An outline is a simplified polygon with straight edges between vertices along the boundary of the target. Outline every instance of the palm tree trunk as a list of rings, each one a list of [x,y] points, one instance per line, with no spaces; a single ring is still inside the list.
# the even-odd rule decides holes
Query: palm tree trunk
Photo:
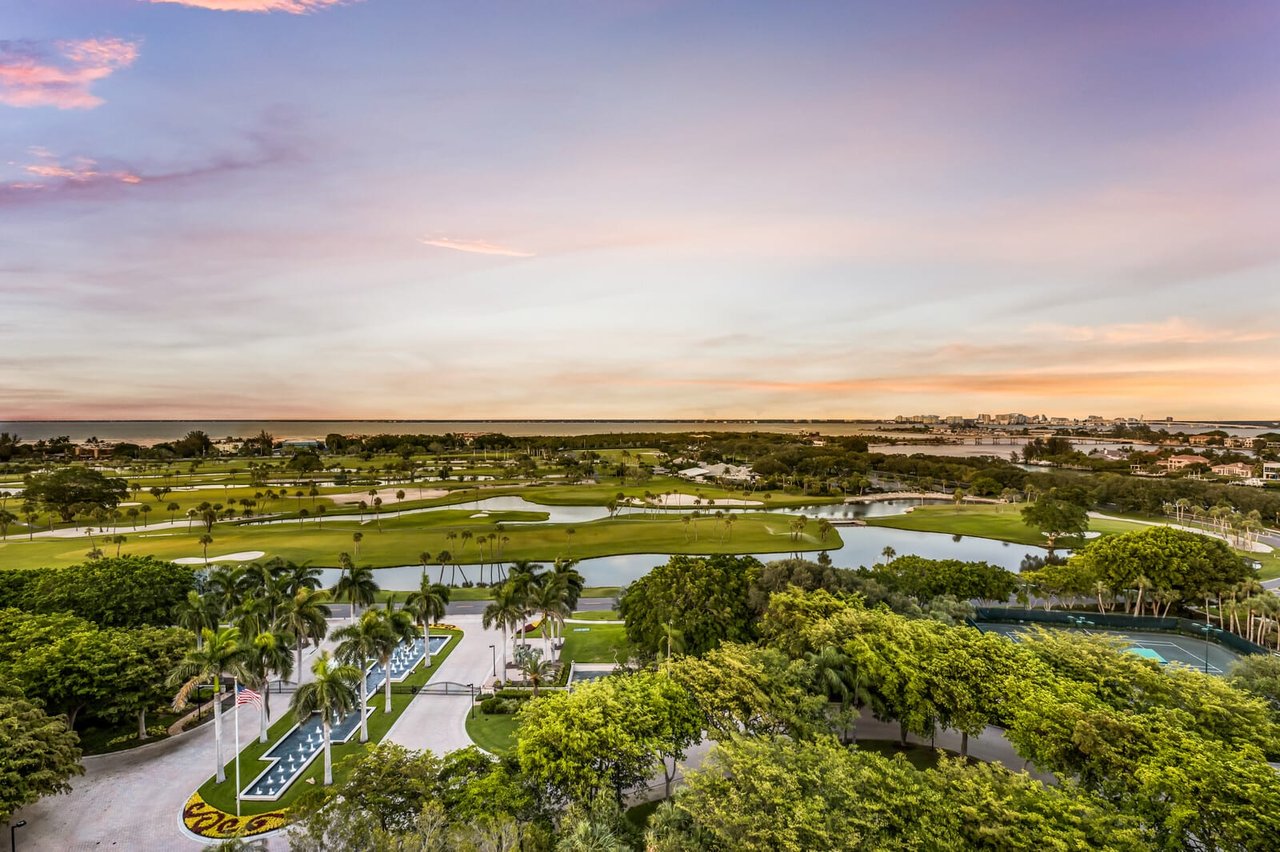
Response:
[[[426,666],[430,668],[431,662],[431,643],[430,626],[429,619],[424,619],[424,645]]]
[[[384,677],[385,695],[384,712],[389,715],[392,710],[390,664],[390,656],[388,656],[384,663]]]
[[[222,755],[222,725],[220,708],[221,690],[220,676],[215,682],[213,716],[214,714],[215,744],[216,770],[215,777],[217,783],[223,783],[225,779],[224,763]]]
[[[146,710],[145,707],[138,712],[138,740],[144,740],[147,738],[146,723]]]
[[[297,641],[297,662],[295,671],[297,675],[296,685],[301,685],[302,669],[302,661],[303,639],[300,635]]]
[[[331,737],[329,717],[327,713],[322,713],[322,724],[324,755],[323,783],[327,786],[333,784],[332,768],[331,745]]]
[[[367,718],[366,708],[368,699],[367,692],[367,666],[366,661],[362,660],[360,692],[360,704],[358,711],[360,714],[360,742],[365,744],[368,740]]]

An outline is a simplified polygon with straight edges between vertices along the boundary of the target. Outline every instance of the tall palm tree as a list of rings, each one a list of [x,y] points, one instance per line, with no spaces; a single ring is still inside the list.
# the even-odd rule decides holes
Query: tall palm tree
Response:
[[[189,651],[170,674],[167,684],[180,687],[173,702],[174,710],[184,709],[192,691],[203,681],[212,681],[214,688],[214,710],[216,772],[215,776],[218,783],[225,781],[224,761],[222,754],[221,698],[223,677],[227,675],[247,680],[249,676],[239,632],[235,627],[229,627],[216,631],[203,629],[203,641],[200,648]]]
[[[553,563],[552,575],[564,584],[565,596],[565,604],[571,611],[575,609],[585,586],[585,577],[575,568],[579,561],[575,559],[558,559]]]
[[[524,616],[524,607],[518,602],[513,585],[509,582],[493,588],[493,600],[484,610],[482,623],[485,630],[496,626],[502,631],[503,639],[502,645],[503,679],[505,679],[507,642],[508,632],[521,624]]]
[[[177,622],[180,627],[192,631],[196,637],[196,648],[201,649],[203,641],[203,631],[217,629],[220,617],[220,610],[212,596],[207,595],[203,596],[193,590],[189,590],[186,600],[180,603],[177,608]]]
[[[363,533],[358,531],[353,533],[352,538],[354,547],[355,561],[358,562],[360,554],[360,544],[363,538]]]
[[[326,650],[312,665],[314,680],[299,687],[291,701],[291,707],[299,723],[306,721],[312,714],[319,713],[322,721],[324,764],[323,784],[332,785],[331,720],[336,716],[342,716],[357,708],[356,681],[363,678],[363,674],[353,666],[338,664]]]
[[[416,639],[416,630],[412,616],[407,610],[395,608],[395,595],[387,601],[385,608],[380,612],[372,611],[382,619],[386,631],[379,638],[377,658],[384,670],[384,713],[391,713],[391,679],[389,666],[393,655],[400,644]]]
[[[360,709],[360,743],[368,742],[367,714],[365,710],[368,698],[367,691],[368,678],[367,671],[372,660],[378,657],[381,649],[390,636],[389,629],[377,611],[370,610],[365,612],[358,621],[333,633],[333,639],[337,641],[336,656],[340,662],[357,667],[361,674],[359,685]]]
[[[210,534],[206,533],[199,537],[198,542],[202,547],[203,551],[203,560],[206,565],[208,564],[208,559],[207,552],[209,544],[213,543],[214,539]]]
[[[252,642],[246,649],[246,665],[252,677],[248,684],[261,691],[263,698],[263,703],[260,709],[260,723],[259,742],[267,743],[267,723],[270,713],[270,697],[269,682],[273,674],[287,681],[294,671],[294,661],[290,644],[292,637],[286,633],[276,633],[264,631],[255,636]]]
[[[311,566],[306,562],[300,564],[278,558],[271,561],[277,589],[286,597],[292,597],[304,588],[314,590],[321,588],[321,570]]]
[[[532,587],[532,593],[529,603],[532,610],[542,615],[544,646],[549,649],[549,640],[557,640],[557,629],[569,615],[571,611],[566,603],[567,593],[565,582],[562,577],[553,574],[546,575],[543,582]]]
[[[431,583],[424,568],[421,578],[419,590],[410,593],[406,601],[405,608],[415,616],[423,627],[426,650],[426,664],[430,667],[431,659],[430,624],[444,618],[451,593],[446,585],[435,583]]]
[[[335,599],[345,599],[350,602],[352,608],[351,619],[354,623],[356,608],[361,605],[366,606],[374,603],[379,586],[374,578],[373,570],[368,567],[351,566],[339,579],[335,586],[330,590]]]
[[[242,637],[247,641],[268,630],[272,621],[272,606],[270,601],[264,597],[246,596],[236,609],[228,613],[228,618],[239,630]]]
[[[327,633],[327,619],[332,614],[327,604],[330,595],[326,591],[302,588],[294,596],[283,601],[278,613],[275,626],[276,631],[292,636],[296,644],[296,666],[294,670],[300,675],[302,671],[302,651],[304,643],[309,640],[319,643]]]

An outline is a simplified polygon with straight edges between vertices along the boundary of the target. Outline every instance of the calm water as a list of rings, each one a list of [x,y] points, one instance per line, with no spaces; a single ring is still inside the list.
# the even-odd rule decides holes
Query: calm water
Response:
[[[876,527],[842,527],[840,531],[845,547],[828,552],[837,567],[855,568],[883,561],[882,550],[891,546],[899,555],[913,554],[936,559],[951,558],[969,561],[986,561],[1017,572],[1023,556],[1029,553],[1044,554],[1045,549],[972,537],[960,537],[958,541],[951,535]],[[665,563],[669,557],[661,554],[632,554],[580,560],[577,567],[589,586],[625,585],[642,576],[656,566]],[[405,591],[418,588],[422,571],[421,565],[375,569],[377,580],[384,590]],[[325,569],[322,581],[327,585],[335,584],[340,573],[338,569]],[[767,562],[790,557],[788,553],[754,554],[760,561]],[[479,566],[463,566],[467,576],[475,580]],[[437,577],[440,569],[436,566],[428,570],[430,576]],[[816,559],[817,553],[808,553],[805,558]]]
[[[278,439],[321,439],[331,433],[359,435],[384,434],[429,434],[499,432],[512,436],[565,436],[638,432],[659,433],[728,431],[793,433],[819,431],[827,435],[855,435],[876,431],[877,424],[868,422],[728,421],[515,421],[343,420],[327,421],[273,420],[193,421],[0,421],[0,432],[14,433],[26,440],[47,439],[65,435],[78,442],[94,436],[104,440],[149,443],[179,439],[192,430],[203,431],[214,439],[253,436],[264,430]]]

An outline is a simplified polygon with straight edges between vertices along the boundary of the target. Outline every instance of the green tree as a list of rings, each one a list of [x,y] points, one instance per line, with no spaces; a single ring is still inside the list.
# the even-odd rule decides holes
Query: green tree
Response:
[[[339,662],[353,667],[360,672],[359,691],[361,720],[359,741],[363,743],[368,741],[367,714],[365,710],[368,701],[366,673],[372,660],[378,656],[384,643],[391,641],[391,635],[387,625],[376,610],[365,611],[358,621],[335,632],[332,638],[338,643],[335,655]]]
[[[356,680],[363,680],[363,673],[355,667],[337,663],[327,651],[323,651],[312,665],[313,680],[300,686],[295,692],[291,701],[291,707],[298,722],[302,723],[314,714],[319,714],[322,721],[323,749],[323,785],[333,784],[331,744],[331,718],[343,716],[359,708],[363,714],[363,707],[356,694]]]
[[[431,666],[431,641],[430,628],[431,624],[440,622],[445,616],[450,596],[449,587],[436,583],[431,583],[424,568],[420,581],[419,589],[410,593],[406,600],[405,608],[416,617],[424,632],[426,665]]]
[[[328,604],[329,592],[302,587],[292,596],[283,601],[277,614],[276,629],[293,637],[296,649],[296,663],[294,671],[301,675],[302,669],[302,651],[304,645],[308,640],[317,644],[326,636],[328,628],[327,621],[331,614]]]
[[[1039,530],[1046,535],[1049,548],[1052,549],[1060,537],[1078,535],[1088,530],[1088,516],[1085,508],[1081,504],[1059,497],[1055,489],[1041,495],[1032,503],[1024,507],[1020,513],[1023,523]]]
[[[107,477],[100,472],[91,468],[76,466],[63,466],[50,471],[28,474],[24,479],[24,499],[38,503],[48,511],[57,513],[64,522],[70,522],[81,507],[112,509],[128,495],[128,488],[125,480]]]
[[[250,676],[246,664],[238,630],[232,626],[216,631],[204,629],[202,647],[192,651],[175,667],[168,680],[169,685],[180,687],[173,704],[176,711],[185,707],[191,693],[201,683],[207,681],[213,684],[214,698],[213,713],[215,729],[215,753],[216,765],[215,776],[217,783],[225,782],[225,763],[222,752],[221,711],[223,677],[229,675],[240,680],[249,680]]]
[[[3,687],[0,691],[0,822],[10,822],[15,811],[46,796],[69,792],[69,778],[83,773],[77,735],[70,730],[63,719],[48,716],[38,705],[24,698],[15,688]]]
[[[638,650],[654,655],[659,652],[668,624],[678,629],[684,637],[686,652],[699,654],[727,641],[746,641],[754,638],[753,615],[748,603],[748,590],[753,578],[762,569],[759,561],[751,557],[719,556],[703,557],[673,556],[667,563],[656,567],[624,590],[619,603],[619,611],[625,621],[628,640]]]
[[[340,577],[334,587],[330,590],[334,598],[347,600],[351,606],[351,620],[354,622],[358,606],[371,606],[375,601],[379,588],[371,568],[352,565]]]

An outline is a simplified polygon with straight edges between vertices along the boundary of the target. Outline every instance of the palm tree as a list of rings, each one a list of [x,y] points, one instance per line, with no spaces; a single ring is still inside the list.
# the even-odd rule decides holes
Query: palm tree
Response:
[[[240,575],[237,569],[224,566],[219,566],[209,572],[206,582],[207,593],[220,612],[227,612],[237,607],[241,599]]]
[[[203,641],[200,647],[189,652],[168,677],[169,686],[180,686],[173,702],[174,709],[179,711],[185,707],[191,692],[203,681],[212,681],[214,688],[214,709],[216,771],[214,776],[219,784],[225,781],[224,761],[222,755],[221,720],[221,706],[222,678],[227,675],[247,680],[249,676],[240,639],[239,631],[233,626],[216,631],[206,629],[202,631]]]
[[[381,637],[378,649],[377,658],[384,670],[384,692],[385,698],[384,713],[391,714],[391,688],[390,661],[400,643],[413,640],[416,636],[416,631],[412,616],[407,610],[396,610],[394,594],[387,602],[385,608],[380,613],[375,610],[385,625],[385,636]]]
[[[449,588],[443,584],[431,583],[424,568],[421,578],[419,591],[411,592],[406,601],[405,608],[418,618],[423,627],[426,650],[426,664],[430,667],[431,661],[430,624],[444,618],[450,595]]]
[[[283,680],[288,680],[293,673],[294,662],[289,643],[291,638],[288,634],[268,632],[263,631],[254,638],[252,643],[246,650],[246,663],[250,673],[253,677],[249,684],[262,692],[263,704],[260,710],[260,723],[259,742],[267,743],[267,722],[270,714],[269,681],[272,674],[276,675]]]
[[[564,580],[555,574],[545,575],[545,581],[531,588],[530,608],[542,615],[544,644],[557,638],[556,629],[571,612],[566,603],[567,594]]]
[[[585,585],[585,577],[575,568],[579,561],[575,559],[558,559],[553,563],[552,576],[563,583],[565,592],[565,603],[570,611],[575,610]]]
[[[361,674],[359,686],[360,698],[360,743],[368,742],[367,714],[365,710],[367,703],[367,671],[372,660],[378,657],[384,644],[390,640],[390,631],[377,611],[370,610],[365,612],[359,621],[335,632],[332,638],[337,641],[336,656],[339,661],[357,667]]]
[[[280,606],[276,622],[276,630],[292,636],[296,644],[297,663],[295,670],[300,676],[302,669],[302,651],[304,642],[310,640],[319,643],[327,633],[327,619],[331,614],[330,608],[326,605],[330,597],[327,591],[301,588],[290,598],[286,598]]]
[[[368,567],[353,566],[341,576],[331,591],[335,599],[345,599],[349,601],[352,607],[351,620],[355,622],[355,612],[358,605],[371,605],[375,600],[379,587],[374,578],[373,570]]]
[[[270,563],[277,578],[277,587],[284,596],[293,596],[303,589],[318,590],[321,585],[321,570],[310,566],[305,562],[301,564],[277,558]]]
[[[180,627],[192,631],[196,637],[196,648],[201,649],[204,631],[216,629],[219,623],[220,610],[212,596],[202,596],[194,590],[189,590],[187,598],[177,606],[177,622]]]
[[[363,538],[363,533],[358,531],[353,533],[352,537],[354,548],[355,562],[359,562],[360,552],[360,544]]]
[[[533,697],[537,697],[539,685],[551,675],[553,665],[551,661],[543,659],[542,649],[522,647],[516,651],[514,656],[517,667],[524,677],[533,687]]]
[[[169,502],[166,507],[166,510],[169,514],[171,525],[173,521],[175,513],[181,509],[180,505],[175,502]]]
[[[852,703],[856,705],[861,698],[858,693],[858,684],[852,660],[835,646],[825,646],[816,652],[809,654],[807,658],[813,673],[814,685],[827,699],[839,702],[842,718]],[[841,740],[845,740],[846,736],[842,735]]]
[[[482,623],[485,630],[496,626],[502,631],[503,639],[502,647],[503,677],[505,679],[508,630],[513,630],[523,622],[524,608],[518,601],[513,585],[510,581],[502,585],[493,587],[493,600],[484,610]]]
[[[119,557],[122,544],[127,541],[127,537],[121,534],[116,534],[110,538],[111,543],[115,544],[117,549],[116,552],[116,556]]]
[[[452,554],[447,550],[442,550],[437,554],[436,559],[440,567],[439,583],[443,584],[443,575],[445,564],[452,561]]]
[[[202,545],[203,551],[203,558],[206,565],[208,564],[208,559],[207,552],[209,544],[213,543],[214,539],[210,534],[206,533],[200,536],[198,543]]]
[[[336,716],[342,716],[356,708],[357,700],[355,681],[364,677],[354,666],[337,664],[326,650],[312,665],[314,680],[299,687],[291,701],[291,707],[299,723],[306,721],[312,714],[319,713],[322,721],[324,764],[323,784],[332,785],[331,720]]]
[[[246,596],[236,609],[228,614],[228,618],[240,631],[241,636],[246,640],[251,640],[268,629],[272,621],[272,604],[266,597]]]

